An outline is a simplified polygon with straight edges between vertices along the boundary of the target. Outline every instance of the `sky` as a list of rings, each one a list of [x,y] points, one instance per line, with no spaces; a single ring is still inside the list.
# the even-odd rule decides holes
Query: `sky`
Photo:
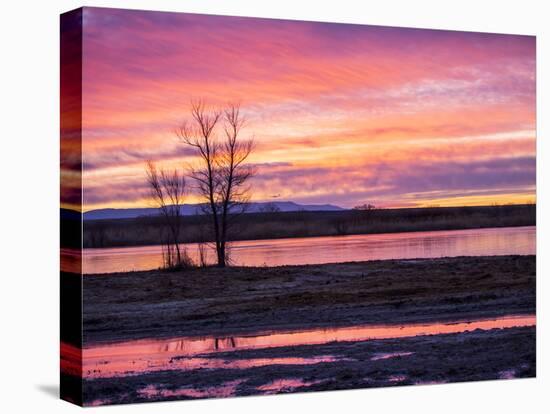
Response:
[[[251,183],[253,201],[291,201],[310,204],[333,204],[349,208],[366,203],[384,207],[484,205],[535,202],[536,136],[535,105],[535,37],[525,36],[443,31],[171,13],[85,8],[83,14],[82,125],[83,211],[100,208],[151,207],[145,176],[145,161],[151,158],[164,168],[182,167],[194,162],[193,152],[178,140],[173,130],[189,116],[190,101],[200,99],[218,107],[230,102],[239,102],[247,121],[242,138],[254,137],[257,147],[249,159],[258,172]],[[191,189],[186,201],[192,203],[200,201]]]

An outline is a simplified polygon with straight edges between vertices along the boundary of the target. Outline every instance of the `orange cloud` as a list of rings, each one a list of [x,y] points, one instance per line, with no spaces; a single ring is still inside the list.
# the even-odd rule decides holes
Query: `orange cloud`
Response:
[[[246,133],[254,135],[258,145],[251,161],[260,165],[254,197],[264,200],[277,193],[294,200],[307,200],[351,206],[373,196],[394,205],[414,195],[424,204],[434,190],[453,192],[453,197],[438,196],[441,203],[483,202],[483,195],[460,196],[453,182],[461,182],[463,194],[471,190],[488,192],[498,184],[500,193],[485,199],[519,200],[534,193],[535,119],[535,43],[533,37],[303,22],[88,8],[84,12],[84,50],[82,115],[85,210],[95,207],[138,206],[148,202],[143,183],[143,163],[148,159],[171,165],[190,162],[193,155],[176,140],[172,131],[185,116],[191,99],[202,98],[217,106],[229,101],[240,101],[248,120]],[[430,169],[431,162],[438,175],[419,175],[419,169]],[[514,171],[497,163],[502,159],[509,159]],[[417,179],[414,193],[402,185]],[[461,170],[461,166],[476,165],[476,173]],[[510,185],[499,181],[499,176],[508,178]],[[323,178],[331,185],[325,189]]]

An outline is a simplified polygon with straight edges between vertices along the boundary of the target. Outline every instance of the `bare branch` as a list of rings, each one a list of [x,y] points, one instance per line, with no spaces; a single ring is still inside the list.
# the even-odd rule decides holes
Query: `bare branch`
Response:
[[[227,260],[228,244],[233,217],[244,211],[250,199],[249,195],[250,189],[248,182],[256,171],[245,163],[254,149],[254,139],[243,139],[239,136],[246,121],[241,112],[240,104],[229,104],[223,111],[208,108],[204,101],[200,100],[191,103],[190,119],[182,123],[176,131],[177,137],[185,144],[195,149],[198,159],[198,164],[191,168],[191,176],[195,183],[195,188],[205,201],[206,211],[211,217],[212,226],[214,235],[219,266],[225,266]],[[223,139],[218,138],[216,131],[219,124],[223,130]]]
[[[185,253],[181,251],[179,246],[181,223],[181,209],[183,205],[186,188],[186,182],[183,174],[175,169],[170,172],[163,169],[159,171],[156,166],[152,161],[148,161],[146,165],[146,174],[151,193],[152,198],[157,206],[161,215],[164,219],[168,234],[164,242],[165,248],[163,249],[166,267],[180,267],[183,265],[187,265]]]

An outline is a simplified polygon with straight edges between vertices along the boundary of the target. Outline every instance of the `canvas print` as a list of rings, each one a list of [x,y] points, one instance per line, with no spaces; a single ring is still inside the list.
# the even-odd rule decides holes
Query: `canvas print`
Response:
[[[61,15],[61,398],[84,406],[520,378],[536,376],[536,40],[533,36],[436,30],[84,7]]]

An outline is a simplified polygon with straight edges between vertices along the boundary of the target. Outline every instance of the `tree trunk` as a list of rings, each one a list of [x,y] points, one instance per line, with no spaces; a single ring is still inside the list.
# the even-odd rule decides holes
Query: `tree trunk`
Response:
[[[226,266],[225,253],[225,242],[224,244],[222,240],[222,244],[221,242],[220,245],[219,249],[217,249],[218,267],[220,267],[222,268]]]

